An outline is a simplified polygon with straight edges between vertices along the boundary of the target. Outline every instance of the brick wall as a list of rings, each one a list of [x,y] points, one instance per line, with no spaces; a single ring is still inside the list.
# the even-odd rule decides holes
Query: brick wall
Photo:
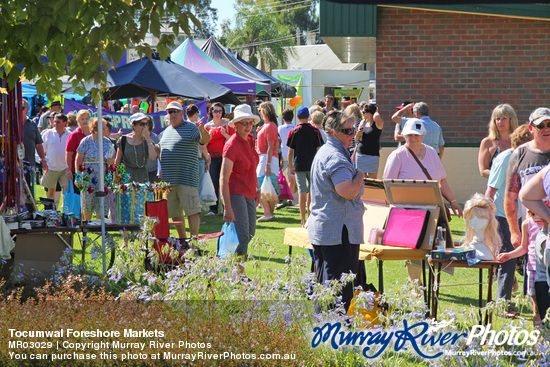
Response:
[[[393,142],[393,123],[390,119],[396,108],[403,100],[424,101],[429,105],[431,118],[442,126],[446,143],[477,144],[487,135],[487,125],[492,109],[500,103],[510,103],[516,110],[520,123],[526,122],[531,111],[540,106],[550,107],[550,22],[479,15],[448,13],[378,7],[378,29],[376,62],[377,102],[379,109],[390,128],[384,129],[383,142]]]

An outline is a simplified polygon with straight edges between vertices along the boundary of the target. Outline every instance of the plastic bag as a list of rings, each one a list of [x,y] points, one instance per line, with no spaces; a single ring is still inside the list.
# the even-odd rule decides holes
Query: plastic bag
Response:
[[[282,171],[283,170],[279,170],[279,175],[277,181],[278,181],[281,193],[278,197],[279,200],[292,200],[294,199],[293,195],[290,190],[290,188],[286,179]]]
[[[235,227],[234,222],[229,223],[225,223],[222,227],[223,235],[218,238],[218,251],[217,255],[223,258],[235,252],[239,243],[237,233]]]
[[[380,326],[382,323],[379,317],[383,310],[380,304],[381,295],[380,292],[373,292],[369,293],[361,290],[356,290],[353,298],[348,309],[347,316],[353,318],[355,326],[360,329],[373,328]]]
[[[64,194],[64,199],[63,212],[68,213],[74,213],[76,219],[80,219],[81,209],[81,202],[80,195],[75,193],[72,180],[69,183],[68,187]]]
[[[209,207],[216,204],[217,199],[213,183],[210,174],[207,172],[204,173],[202,185],[199,195],[201,206],[207,210],[209,209]]]
[[[270,177],[269,176],[265,176],[263,182],[261,186],[261,200],[266,201],[277,201],[278,197],[277,192],[276,192]]]

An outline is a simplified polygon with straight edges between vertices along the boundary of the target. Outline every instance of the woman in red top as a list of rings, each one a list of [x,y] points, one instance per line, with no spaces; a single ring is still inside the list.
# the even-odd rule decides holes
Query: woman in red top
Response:
[[[257,167],[256,173],[258,177],[260,187],[265,177],[270,177],[277,194],[280,195],[280,188],[277,179],[279,169],[278,150],[278,138],[277,116],[275,106],[270,102],[262,102],[259,107],[260,116],[264,121],[264,125],[258,129],[256,145],[256,150],[259,155],[259,163]],[[261,222],[275,220],[274,214],[274,210],[277,200],[273,201],[269,201],[261,200],[260,203],[265,214],[257,220]]]
[[[91,117],[90,112],[87,110],[82,109],[77,113],[77,117],[78,128],[70,134],[67,140],[66,147],[66,152],[65,156],[67,167],[67,171],[66,175],[68,180],[73,181],[73,187],[76,193],[79,193],[79,189],[77,188],[77,184],[74,178],[74,174],[77,168],[75,164],[76,156],[76,151],[79,146],[81,141],[87,136],[91,133],[89,125]]]
[[[218,214],[219,187],[219,183],[222,160],[222,156],[223,148],[226,142],[236,131],[228,125],[229,121],[223,118],[225,114],[224,109],[224,105],[220,102],[215,102],[210,110],[210,117],[212,118],[205,126],[206,130],[210,133],[211,139],[207,146],[207,149],[211,157],[210,170],[209,170],[216,194],[217,200],[215,205],[210,206],[209,211],[205,216],[212,216]]]
[[[250,135],[254,125],[260,121],[259,117],[252,114],[250,106],[244,104],[236,107],[234,113],[234,119],[229,123],[235,128],[236,132],[226,143],[223,149],[223,158],[221,170],[220,187],[224,205],[224,219],[227,223],[234,222],[239,242],[235,254],[242,256],[243,262],[247,253],[248,243],[255,234],[256,220],[256,203],[258,195],[255,185],[250,183],[257,182],[256,169],[259,160],[254,148],[254,138]],[[244,263],[241,263],[240,271],[244,275]]]

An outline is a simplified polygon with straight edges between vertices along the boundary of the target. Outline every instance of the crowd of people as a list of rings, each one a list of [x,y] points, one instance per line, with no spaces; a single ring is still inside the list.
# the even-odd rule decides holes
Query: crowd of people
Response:
[[[313,252],[317,281],[321,283],[338,278],[344,273],[357,273],[359,244],[364,241],[361,197],[364,177],[377,178],[380,169],[384,179],[436,180],[453,213],[462,217],[462,208],[453,195],[441,160],[445,144],[442,127],[430,118],[428,103],[404,101],[390,117],[395,122],[394,139],[400,145],[389,156],[384,167],[380,167],[381,137],[385,122],[375,104],[364,102],[357,104],[348,97],[341,98],[338,111],[334,98],[328,95],[311,106],[284,110],[280,127],[275,106],[270,102],[260,103],[257,116],[246,103],[236,107],[231,120],[225,118],[225,106],[217,101],[208,108],[208,123],[195,105],[184,106],[175,100],[166,106],[168,127],[158,136],[153,133],[152,118],[136,109],[129,119],[133,132],[111,134],[112,126],[105,120],[91,119],[88,110],[79,111],[74,117],[60,113],[61,105],[55,102],[35,122],[28,118],[25,124],[25,157],[33,163],[35,148],[45,173],[42,183],[47,189],[48,197],[54,198],[56,191],[75,185],[74,174],[82,166],[98,169],[98,126],[102,122],[104,132],[103,143],[106,163],[123,164],[134,182],[161,180],[171,183],[172,189],[168,195],[168,214],[176,223],[179,238],[187,238],[185,223],[187,218],[190,236],[198,236],[201,207],[200,190],[204,175],[209,173],[218,201],[210,207],[206,216],[218,215],[220,208],[225,222],[234,222],[239,242],[236,253],[245,258],[250,239],[255,235],[256,222],[276,221],[275,210],[294,204],[289,199],[278,203],[259,194],[264,180],[270,180],[279,195],[278,176],[285,175],[291,192],[297,190],[301,226],[307,229]],[[489,179],[484,197],[494,202],[494,213],[502,245],[498,257],[503,263],[499,270],[497,289],[498,297],[509,301],[517,283],[515,279],[516,257],[526,255],[525,292],[532,297],[535,324],[544,318],[549,302],[544,253],[544,242],[537,237],[542,225],[533,219],[537,216],[546,221],[550,220],[550,211],[543,201],[550,189],[547,165],[550,161],[550,110],[541,107],[532,112],[527,124],[520,124],[512,105],[502,104],[493,109],[488,126],[489,134],[480,144],[478,163],[480,175]],[[83,210],[85,219],[91,219],[94,213],[100,216],[96,195],[84,195]],[[348,307],[354,292],[352,284],[344,288],[342,301]],[[419,269],[410,262],[408,269],[410,280],[420,281]],[[510,307],[506,316],[513,317],[518,314]],[[263,215],[257,218],[256,209],[262,207]],[[28,102],[24,101],[24,113],[28,112]],[[68,121],[72,121],[72,132],[68,131]]]

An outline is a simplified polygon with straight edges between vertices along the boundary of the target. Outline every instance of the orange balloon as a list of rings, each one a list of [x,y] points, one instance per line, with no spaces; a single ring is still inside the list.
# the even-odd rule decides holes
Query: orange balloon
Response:
[[[303,101],[303,100],[302,96],[294,96],[289,102],[290,107],[293,108],[294,108]]]

